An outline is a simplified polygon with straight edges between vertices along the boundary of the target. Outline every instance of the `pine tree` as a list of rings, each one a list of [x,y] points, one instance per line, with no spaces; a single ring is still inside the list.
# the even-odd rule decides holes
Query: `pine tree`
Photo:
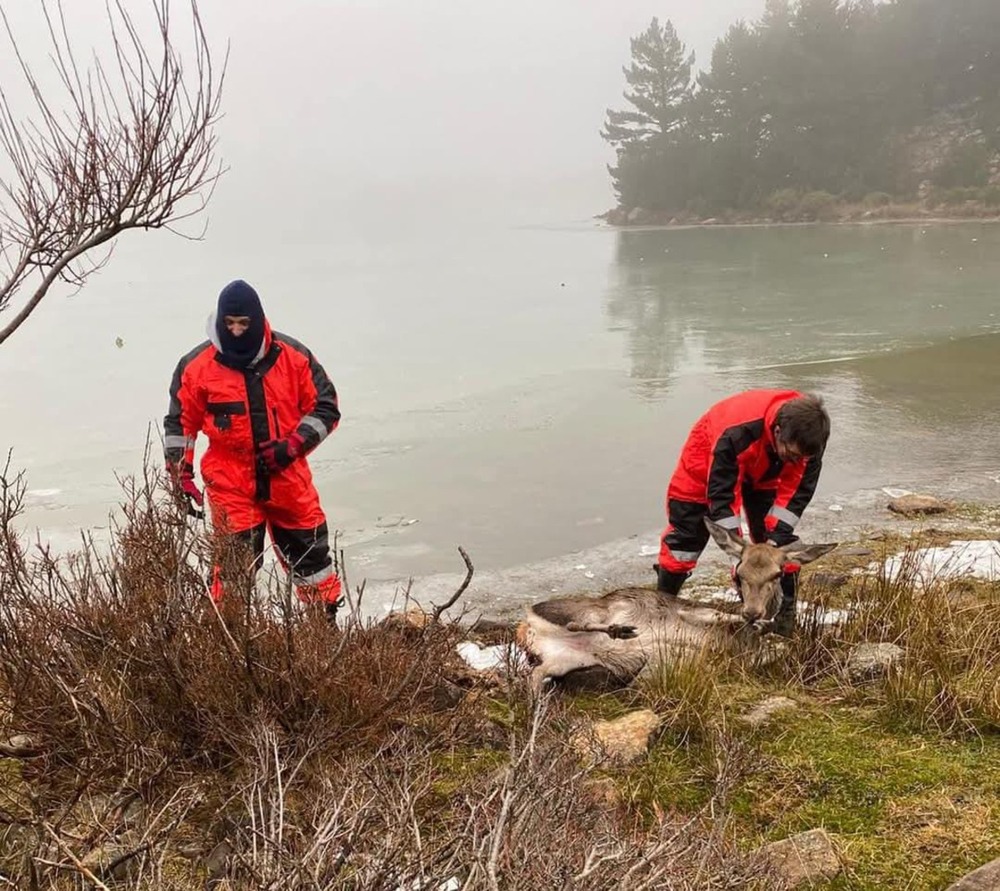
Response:
[[[691,92],[691,72],[695,54],[686,55],[686,50],[669,20],[661,27],[655,16],[646,31],[631,40],[632,63],[623,69],[629,89],[622,94],[634,110],[608,110],[602,137],[620,152],[630,147],[674,132],[683,124],[683,107]]]

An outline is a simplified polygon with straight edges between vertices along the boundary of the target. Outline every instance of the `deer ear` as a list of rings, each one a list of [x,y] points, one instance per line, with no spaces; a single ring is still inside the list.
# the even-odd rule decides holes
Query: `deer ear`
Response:
[[[807,545],[797,541],[785,546],[780,549],[791,562],[802,564],[811,562],[823,556],[838,547],[840,543],[831,543]]]
[[[731,531],[714,522],[705,516],[704,522],[714,540],[723,551],[730,556],[738,559],[742,556],[744,544],[743,539]]]

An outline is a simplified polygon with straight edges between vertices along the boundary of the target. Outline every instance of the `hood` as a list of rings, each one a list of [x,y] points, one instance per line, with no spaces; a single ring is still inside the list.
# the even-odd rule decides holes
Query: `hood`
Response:
[[[218,315],[215,309],[208,316],[206,322],[206,334],[208,339],[220,354],[224,354],[217,330],[217,321]],[[248,367],[255,365],[265,356],[270,348],[273,339],[271,329],[269,323],[265,317],[264,324],[264,337],[261,346],[256,355],[250,362]]]
[[[228,283],[219,293],[215,316],[214,341],[222,356],[222,361],[233,368],[246,369],[258,361],[266,350],[266,316],[257,291],[248,283],[240,278]],[[233,334],[225,326],[222,318],[227,316],[244,317],[248,320],[248,327],[239,335]]]

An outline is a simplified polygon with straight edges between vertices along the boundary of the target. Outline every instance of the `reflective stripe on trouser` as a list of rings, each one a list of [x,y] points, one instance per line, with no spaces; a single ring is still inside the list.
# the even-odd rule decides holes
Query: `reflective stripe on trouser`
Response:
[[[328,528],[325,522],[314,528],[308,529],[288,529],[272,523],[271,532],[278,556],[283,566],[291,575],[298,597],[305,603],[335,603],[341,597],[341,583],[334,571],[329,546]]]
[[[342,593],[341,581],[334,570],[329,548],[327,527],[325,523],[314,529],[302,530],[291,530],[271,525],[270,531],[276,554],[282,566],[291,576],[299,599],[307,603],[337,603]],[[220,543],[223,555],[214,567],[210,593],[217,603],[231,590],[243,588],[249,591],[254,577],[262,564],[264,545],[264,525],[249,530],[224,536]],[[243,553],[233,544],[245,544],[249,546]]]
[[[661,538],[659,566],[670,573],[688,573],[694,569],[701,554],[708,542],[710,535],[704,521],[708,508],[706,504],[670,499],[668,503],[668,524]]]

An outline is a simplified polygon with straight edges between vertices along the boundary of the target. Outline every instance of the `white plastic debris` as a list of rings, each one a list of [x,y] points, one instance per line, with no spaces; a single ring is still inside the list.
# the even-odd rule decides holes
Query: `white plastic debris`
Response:
[[[595,574],[591,571],[586,571],[585,573],[584,571],[584,576],[589,579],[591,579],[595,578]]]
[[[587,568],[585,564],[580,564],[573,567],[577,570],[584,570]]]
[[[842,505],[837,504],[833,504],[829,506],[829,510],[835,512],[840,512],[844,509]]]
[[[902,573],[915,575],[914,581],[925,586],[938,580],[968,577],[994,581],[1000,579],[1000,541],[968,541],[956,540],[945,546],[923,548],[907,554],[894,555],[885,561],[884,570],[887,578],[893,580]],[[869,564],[868,571],[877,571],[881,568],[879,563]]]
[[[473,641],[462,641],[456,647],[457,652],[470,667],[478,671],[503,670],[508,668],[519,669],[526,667],[527,661],[525,653],[514,644],[481,647]]]
[[[660,547],[656,545],[646,545],[641,547],[638,555],[644,557],[653,556],[658,556],[660,551]],[[1000,478],[996,481],[1000,482]]]

